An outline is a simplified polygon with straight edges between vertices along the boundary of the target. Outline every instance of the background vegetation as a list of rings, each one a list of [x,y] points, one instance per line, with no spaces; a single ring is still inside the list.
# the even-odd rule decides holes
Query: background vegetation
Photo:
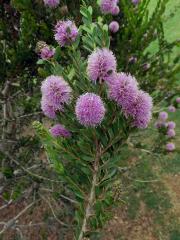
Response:
[[[75,208],[75,202],[69,191],[59,182],[58,177],[50,166],[46,155],[38,138],[34,133],[32,126],[32,120],[41,120],[47,127],[51,124],[43,117],[39,107],[41,81],[47,74],[41,66],[36,64],[38,57],[35,51],[37,41],[42,40],[53,45],[53,27],[57,19],[69,17],[75,19],[78,25],[81,21],[79,14],[79,2],[62,1],[62,6],[67,5],[69,11],[59,8],[55,11],[45,8],[40,0],[14,0],[10,1],[1,1],[0,12],[1,16],[0,23],[0,81],[1,120],[0,161],[1,165],[0,180],[0,209],[1,213],[0,218],[2,232],[0,239],[63,239],[72,239],[71,232],[67,230],[67,225],[73,225],[72,218]],[[162,152],[152,152],[152,144],[158,141],[157,132],[154,128],[154,121],[147,131],[142,132],[137,136],[132,136],[129,143],[124,147],[121,157],[120,176],[112,186],[112,190],[117,203],[110,210],[111,214],[104,214],[101,222],[109,220],[104,226],[102,233],[91,237],[92,239],[117,240],[141,239],[148,240],[155,239],[162,240],[180,240],[180,225],[179,221],[180,213],[179,201],[180,195],[179,161],[180,157],[180,145],[179,134],[180,110],[175,113],[170,113],[170,118],[177,123],[176,151],[167,155]],[[157,112],[161,109],[166,109],[179,93],[179,50],[177,41],[180,37],[178,26],[180,19],[180,5],[178,0],[172,0],[167,3],[166,12],[161,19],[164,26],[164,35],[161,28],[159,39],[146,47],[133,44],[128,45],[132,51],[127,54],[126,39],[122,39],[124,28],[120,30],[119,34],[113,36],[112,49],[121,56],[127,56],[119,59],[119,69],[123,70],[124,66],[133,73],[137,75],[145,89],[148,80],[154,83],[148,89],[153,93],[157,103]],[[135,55],[138,59],[137,65],[128,66],[128,58]],[[149,59],[153,60],[149,71],[138,71],[144,64],[149,63]],[[150,0],[149,12],[153,14],[157,1]],[[165,59],[161,51],[157,54],[159,46],[168,50]],[[176,47],[172,49],[170,44],[165,41],[171,42],[175,41]],[[122,12],[126,11],[122,3]],[[152,35],[149,40],[144,39],[150,44]],[[131,21],[128,17],[124,20]],[[159,58],[154,61],[154,56]],[[157,80],[162,79],[157,85]],[[132,34],[129,27],[128,32]]]

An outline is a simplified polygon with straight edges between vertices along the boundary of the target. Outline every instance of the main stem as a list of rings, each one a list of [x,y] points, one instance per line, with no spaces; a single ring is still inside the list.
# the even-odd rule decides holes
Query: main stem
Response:
[[[81,231],[79,235],[78,240],[83,240],[83,237],[85,233],[86,233],[88,220],[92,213],[92,209],[94,204],[95,196],[95,191],[96,185],[98,181],[99,162],[100,156],[99,150],[97,150],[96,159],[95,157],[94,166],[93,175],[92,184],[88,200],[87,204],[83,221]]]

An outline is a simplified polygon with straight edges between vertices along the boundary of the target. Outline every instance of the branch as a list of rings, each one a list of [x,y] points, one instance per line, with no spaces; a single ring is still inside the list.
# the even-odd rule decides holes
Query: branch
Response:
[[[98,148],[97,149],[97,152],[96,157],[94,163],[94,168],[93,175],[92,184],[88,200],[83,221],[81,231],[79,235],[78,240],[83,240],[84,235],[87,231],[87,225],[89,218],[92,214],[92,209],[94,204],[95,196],[95,189],[98,181],[99,163],[100,157],[101,155]],[[96,142],[97,146],[98,147],[98,143],[97,144]]]
[[[2,230],[0,231],[0,235],[1,235],[7,230],[16,224],[17,219],[22,215],[30,208],[35,204],[35,201],[33,202],[24,208],[18,215],[11,219],[7,222],[0,223],[1,224],[5,225],[4,226]]]

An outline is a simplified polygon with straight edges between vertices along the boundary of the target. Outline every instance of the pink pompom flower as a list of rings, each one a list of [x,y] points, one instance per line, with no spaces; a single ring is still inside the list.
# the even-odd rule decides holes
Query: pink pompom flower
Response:
[[[171,112],[176,112],[176,108],[175,107],[171,105],[171,106],[168,107],[168,111]]]
[[[178,97],[177,99],[176,97],[176,102],[179,103],[180,103],[180,97]]]
[[[62,106],[60,105],[53,104],[48,101],[45,97],[42,97],[41,102],[41,108],[45,116],[50,117],[48,118],[54,119],[56,116],[56,112],[58,111],[62,111]]]
[[[69,103],[71,99],[71,93],[72,91],[70,87],[67,82],[65,82],[63,78],[58,76],[50,75],[52,76],[47,77],[42,83],[41,90],[43,97],[52,105],[56,105],[54,106],[60,105],[62,106]]]
[[[175,150],[175,144],[173,143],[167,143],[166,146],[166,150],[170,152]]]
[[[116,59],[112,52],[112,51],[109,50],[105,48],[101,49],[96,49],[88,58],[87,74],[92,81],[95,82],[99,80],[100,84],[102,81],[106,81],[106,78],[113,74],[116,70]]]
[[[78,30],[74,22],[68,20],[66,21],[58,21],[58,22],[55,27],[55,39],[62,47],[66,45],[70,45],[71,43],[76,41],[78,34]]]
[[[168,129],[167,134],[168,137],[170,138],[175,137],[176,134],[174,129]]]
[[[114,6],[116,7],[112,10],[111,14],[112,12],[112,15],[117,16],[119,14],[120,10],[118,6]]]
[[[99,125],[102,121],[105,115],[105,108],[103,102],[99,96],[93,93],[85,93],[79,97],[76,103],[75,110],[76,116],[79,122],[83,125],[87,127],[95,127]]]
[[[169,121],[167,124],[168,129],[174,129],[176,127],[176,123],[173,121]]]
[[[166,121],[168,117],[168,113],[166,112],[160,112],[159,115],[159,119],[162,121]]]
[[[71,132],[70,134],[69,130],[67,130],[64,126],[60,124],[58,124],[54,125],[54,126],[49,129],[51,130],[49,130],[53,137],[62,137],[67,138],[71,137]]]
[[[41,59],[45,60],[48,59],[52,58],[53,57],[55,53],[55,49],[53,48],[48,47],[50,46],[45,46],[47,47],[43,47],[40,52]]]
[[[116,6],[117,6],[118,0],[101,0],[100,2],[100,6],[101,12],[105,14],[110,14],[108,13],[112,14]]]
[[[147,93],[141,90],[138,93],[138,95],[136,101],[134,105],[135,109],[135,116],[133,118],[133,126],[136,126],[138,128],[147,128],[148,125],[152,117],[152,110],[153,104],[151,96]]]
[[[58,6],[60,2],[60,0],[44,0],[45,5],[46,5],[51,8],[54,8]]]
[[[136,112],[135,107],[133,110],[132,106],[135,102],[138,95],[138,84],[136,79],[132,76],[125,73],[118,73],[113,75],[109,78],[107,82],[108,86],[108,94],[109,98],[115,101],[122,109],[125,115],[134,115]]]
[[[114,33],[118,32],[119,28],[119,23],[116,21],[112,21],[109,25],[109,30],[113,33]]]

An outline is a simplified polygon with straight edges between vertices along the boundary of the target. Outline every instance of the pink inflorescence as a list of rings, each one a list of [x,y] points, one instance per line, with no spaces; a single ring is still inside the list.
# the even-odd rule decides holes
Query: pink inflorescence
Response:
[[[168,129],[167,134],[168,137],[170,138],[175,137],[176,134],[174,129]]]
[[[171,106],[168,107],[168,111],[171,112],[176,112],[176,108],[175,107],[171,105]]]
[[[170,152],[175,150],[175,144],[173,143],[167,143],[166,146],[166,150]]]
[[[178,97],[177,99],[176,97],[176,102],[179,103],[180,103],[180,97]]]
[[[100,2],[100,6],[101,12],[105,14],[110,14],[108,13],[112,14],[116,12],[117,10],[114,9],[117,7],[118,0],[101,0]]]
[[[110,77],[108,81],[107,80],[109,98],[117,102],[117,104],[121,107],[123,112],[126,117],[130,116],[133,120],[132,121],[132,125],[139,128],[146,128],[148,124],[151,119],[152,113],[152,109],[153,105],[152,103],[152,99],[149,94],[142,91],[138,89],[138,84],[136,79],[132,76],[125,73],[117,73],[119,74],[114,74],[114,76]]]
[[[174,129],[176,127],[176,123],[173,121],[169,121],[167,124],[168,129]]]
[[[118,32],[119,28],[119,23],[116,21],[112,21],[109,25],[109,30],[113,33],[114,33]]]
[[[53,137],[62,137],[66,138],[71,137],[71,135],[70,131],[66,129],[63,125],[59,124],[54,125],[50,130],[49,130]]]
[[[109,98],[117,102],[118,105],[121,106],[126,116],[127,115],[134,115],[135,113],[134,109],[132,109],[132,106],[135,102],[138,95],[138,85],[136,79],[130,75],[129,75],[125,73],[117,73],[108,79],[108,92]]]
[[[168,117],[168,113],[166,112],[160,112],[159,115],[159,120],[162,121],[166,121]]]
[[[53,57],[55,53],[55,49],[53,48],[48,47],[50,46],[45,46],[47,47],[43,47],[40,52],[40,55],[43,60],[52,58]]]
[[[118,6],[116,6],[112,11],[112,13],[111,11],[112,15],[114,15],[115,16],[119,14],[120,10]]]
[[[153,106],[152,99],[149,94],[145,92],[140,90],[138,93],[138,95],[136,101],[134,105],[135,109],[135,113],[136,111],[134,118],[133,125],[137,127],[138,128],[147,128],[148,125],[152,117],[152,108]]]
[[[98,80],[99,80],[101,84],[102,81],[106,81],[106,78],[116,71],[116,59],[112,52],[112,51],[109,50],[105,48],[101,49],[97,49],[89,56],[88,60],[87,73],[90,79],[94,82],[95,82]]]
[[[68,104],[70,102],[71,98],[71,93],[72,91],[70,87],[67,82],[66,83],[62,77],[52,75],[52,76],[47,77],[42,83],[41,90],[42,93],[42,97],[41,106],[44,113],[46,115],[51,118],[55,118],[55,112],[58,111],[62,111],[64,106],[64,104]]]
[[[139,4],[140,0],[132,0],[132,3],[135,5]]]
[[[48,7],[54,8],[58,6],[60,2],[60,0],[44,0],[45,5],[50,6]]]
[[[100,97],[97,95],[93,93],[85,93],[78,98],[75,109],[76,116],[79,122],[83,125],[87,127],[95,127],[101,123],[104,117],[105,113],[105,108],[103,103]]]
[[[69,20],[65,21],[58,21],[58,22],[55,27],[55,39],[62,47],[66,45],[70,45],[72,42],[76,41],[76,39],[78,35],[78,30],[74,22],[73,22]]]

